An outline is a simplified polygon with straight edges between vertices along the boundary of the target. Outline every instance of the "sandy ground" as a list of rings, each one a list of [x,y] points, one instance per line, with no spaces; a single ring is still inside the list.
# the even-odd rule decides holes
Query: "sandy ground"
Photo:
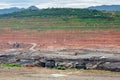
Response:
[[[28,67],[26,68],[0,68],[0,80],[120,80],[120,73],[111,72],[105,71],[98,71],[90,70],[92,71],[88,70],[87,71],[81,70],[60,70],[52,69],[40,68],[36,68]]]

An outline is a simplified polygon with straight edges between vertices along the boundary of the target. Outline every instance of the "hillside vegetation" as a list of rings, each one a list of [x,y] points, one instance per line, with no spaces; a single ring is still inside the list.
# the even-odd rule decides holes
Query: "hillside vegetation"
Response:
[[[120,27],[120,12],[104,12],[95,10],[81,9],[62,8],[50,8],[52,9],[47,8],[49,9],[35,10],[24,10],[20,12],[16,12],[2,15],[0,15],[0,28],[7,27],[17,30],[24,29],[24,28],[29,29],[34,29],[39,31],[42,30],[48,30],[53,29],[51,30],[60,29],[64,30],[71,29],[75,29],[86,30],[102,29],[106,29],[110,28],[115,29],[119,29]]]
[[[109,18],[109,15],[100,11],[94,10],[82,9],[78,9],[64,8],[50,8],[52,9],[47,9],[37,10],[33,10],[29,9],[31,10],[27,9],[29,10],[24,10],[20,12],[16,12],[8,14],[1,15],[1,17],[33,17],[37,16],[42,17],[60,17],[65,16],[63,17],[68,16],[75,16],[81,18]]]

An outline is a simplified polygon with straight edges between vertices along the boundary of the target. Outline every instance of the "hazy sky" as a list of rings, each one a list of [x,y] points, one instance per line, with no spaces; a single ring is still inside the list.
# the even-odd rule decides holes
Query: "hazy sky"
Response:
[[[40,8],[56,7],[65,7],[69,8],[67,7],[72,8],[85,8],[90,6],[103,5],[120,5],[120,0],[0,0],[0,6],[1,10],[2,8],[17,7],[21,7],[19,8],[24,7],[25,8],[32,5],[35,5]]]

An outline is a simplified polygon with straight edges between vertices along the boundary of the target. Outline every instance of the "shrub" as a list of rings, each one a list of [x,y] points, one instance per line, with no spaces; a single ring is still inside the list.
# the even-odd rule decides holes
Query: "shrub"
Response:
[[[64,66],[57,66],[56,69],[61,70],[65,70],[67,68]]]

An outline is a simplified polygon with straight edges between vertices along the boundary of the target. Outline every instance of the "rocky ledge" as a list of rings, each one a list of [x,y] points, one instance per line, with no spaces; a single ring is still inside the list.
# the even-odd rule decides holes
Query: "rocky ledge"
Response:
[[[58,67],[70,68],[85,69],[94,69],[105,70],[116,71],[120,72],[120,56],[119,52],[111,51],[112,52],[106,51],[97,50],[91,49],[65,49],[61,50],[41,50],[37,51],[27,50],[13,50],[1,53],[0,56],[0,64],[17,64],[23,66],[30,66],[35,67],[33,66],[40,67],[47,67],[51,68]]]

